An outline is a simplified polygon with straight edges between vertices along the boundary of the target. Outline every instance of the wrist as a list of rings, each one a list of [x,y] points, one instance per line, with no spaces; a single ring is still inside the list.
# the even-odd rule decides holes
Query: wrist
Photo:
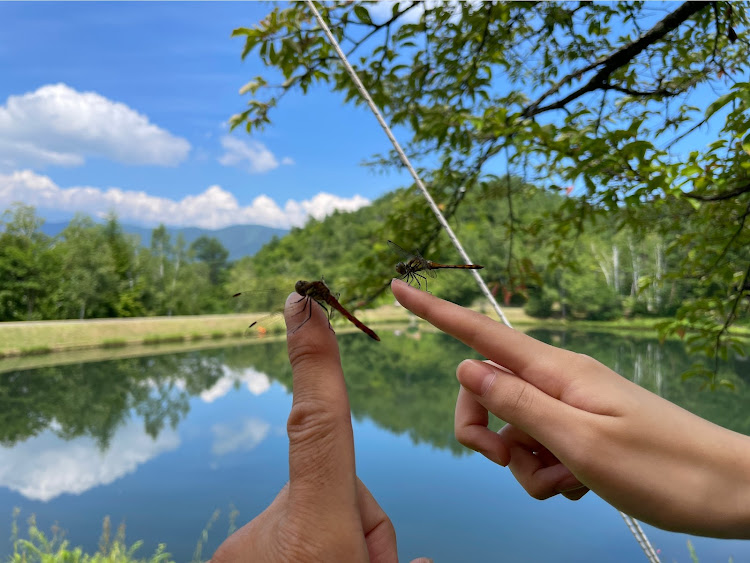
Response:
[[[706,524],[717,523],[716,528],[703,533],[715,537],[742,539],[750,539],[750,438],[735,432],[720,428],[721,435],[714,443],[716,458],[707,461],[707,478],[703,496],[707,513],[697,515]]]

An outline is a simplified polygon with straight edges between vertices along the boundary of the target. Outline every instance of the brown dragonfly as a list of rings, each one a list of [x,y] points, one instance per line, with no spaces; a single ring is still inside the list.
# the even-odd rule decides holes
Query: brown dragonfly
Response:
[[[306,281],[300,280],[295,283],[295,290],[302,298],[295,303],[306,301],[302,310],[298,314],[307,311],[307,316],[304,321],[294,328],[291,332],[295,332],[300,328],[311,318],[312,312],[312,302],[315,301],[326,311],[329,319],[329,328],[332,312],[328,308],[334,309],[355,325],[359,329],[376,341],[381,341],[376,333],[359,320],[342,305],[340,303],[322,279],[318,281]],[[248,326],[250,330],[258,325],[258,329],[261,334],[266,332],[260,325],[263,319],[259,319]],[[234,298],[246,297],[249,295],[244,292],[233,294]]]
[[[394,242],[387,240],[388,244],[391,249],[403,259],[396,264],[396,270],[400,278],[408,283],[415,282],[421,290],[420,278],[425,284],[425,289],[427,286],[427,280],[423,273],[433,278],[436,277],[435,269],[482,269],[484,266],[471,264],[458,265],[444,264],[434,262],[426,259],[416,251],[412,253],[407,252]]]

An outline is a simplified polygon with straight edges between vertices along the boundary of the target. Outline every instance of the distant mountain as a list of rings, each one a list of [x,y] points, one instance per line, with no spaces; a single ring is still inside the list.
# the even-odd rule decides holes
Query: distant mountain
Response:
[[[173,242],[181,232],[188,245],[198,238],[203,235],[217,238],[229,252],[229,260],[236,260],[245,256],[253,255],[265,244],[275,236],[282,237],[289,232],[287,230],[256,225],[235,225],[216,230],[203,229],[195,227],[186,227],[182,228],[166,227]],[[132,225],[120,224],[125,233],[139,236],[143,246],[150,246],[152,229]],[[62,222],[45,222],[41,230],[49,236],[56,236],[68,225],[68,221]]]

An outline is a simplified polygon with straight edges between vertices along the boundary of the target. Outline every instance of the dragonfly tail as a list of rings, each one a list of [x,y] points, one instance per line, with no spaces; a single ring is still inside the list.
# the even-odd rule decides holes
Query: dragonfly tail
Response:
[[[327,302],[358,328],[376,341],[380,341],[380,339],[376,333],[355,317],[348,311],[336,300],[331,295],[331,300]]]

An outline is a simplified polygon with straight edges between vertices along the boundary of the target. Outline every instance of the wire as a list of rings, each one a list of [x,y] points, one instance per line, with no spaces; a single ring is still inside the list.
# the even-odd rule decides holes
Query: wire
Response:
[[[311,0],[306,0],[308,4],[322,29],[333,47],[358,90],[369,106],[377,120],[392,143],[401,160],[410,173],[418,187],[427,201],[431,209],[466,264],[473,264],[471,260],[414,168],[372,99],[369,93],[348,61],[340,46]],[[511,327],[510,323],[484,281],[476,270],[470,270],[482,292],[487,298],[500,318],[507,326]]]
[[[442,227],[444,228],[455,247],[467,264],[473,263],[428,191],[386,122],[381,113],[342,50],[337,41],[315,6],[312,0],[305,0],[322,29],[358,90],[369,106],[377,120],[392,143],[401,160],[410,173]],[[643,550],[650,563],[660,563],[659,557],[640,526],[636,520],[623,512],[618,511]],[[476,270],[471,270],[481,290],[491,303],[503,323],[512,328],[510,323],[484,281]]]

